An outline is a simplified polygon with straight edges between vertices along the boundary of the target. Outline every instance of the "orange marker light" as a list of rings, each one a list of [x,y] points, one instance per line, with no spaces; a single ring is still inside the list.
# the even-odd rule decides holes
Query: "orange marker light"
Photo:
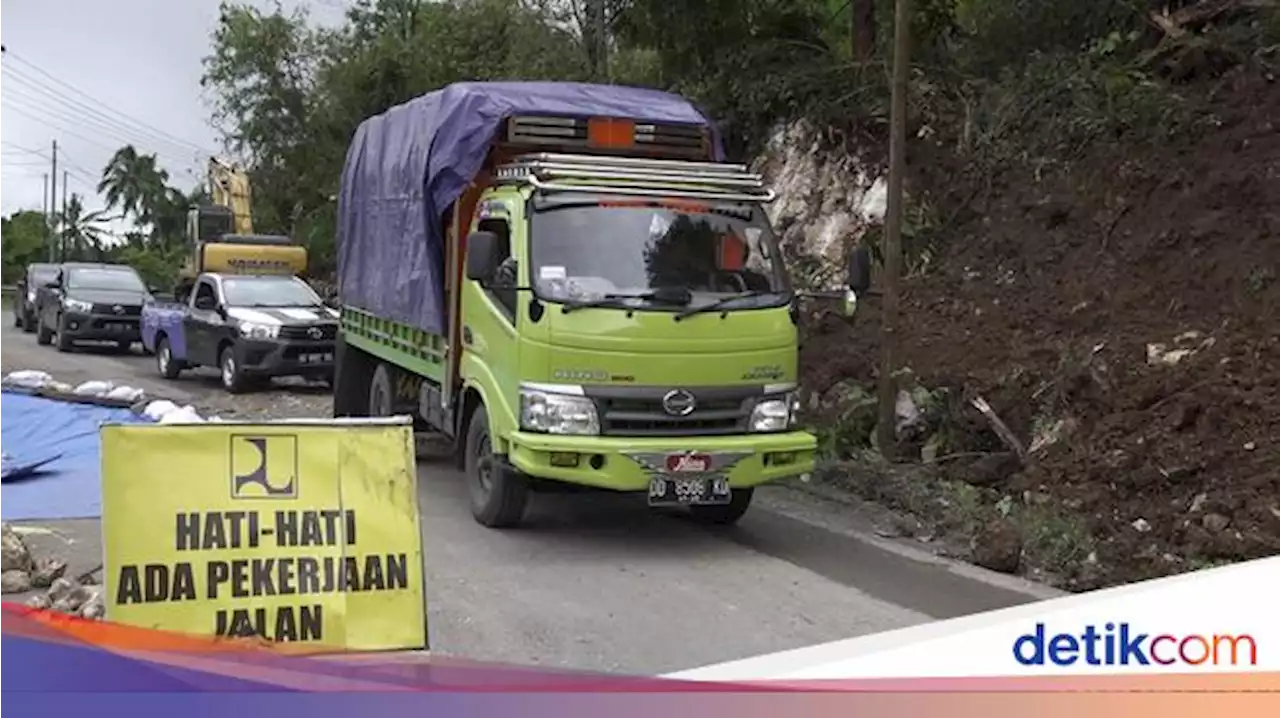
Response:
[[[635,146],[635,126],[633,121],[608,118],[591,118],[588,122],[588,143],[592,146],[604,148],[623,148]]]

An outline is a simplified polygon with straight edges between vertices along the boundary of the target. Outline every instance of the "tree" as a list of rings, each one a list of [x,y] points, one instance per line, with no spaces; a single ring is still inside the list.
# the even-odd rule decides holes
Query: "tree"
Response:
[[[876,23],[875,0],[851,0],[851,23],[852,55],[855,60],[861,62],[868,62],[874,53],[876,40]]]
[[[85,211],[81,195],[73,193],[68,200],[64,211],[60,213],[61,233],[60,231],[61,254],[68,261],[88,259],[91,254],[98,261],[103,261],[106,256],[105,230],[101,225],[110,219],[107,210]]]
[[[3,280],[5,284],[10,284],[17,280],[28,264],[47,260],[48,240],[47,219],[45,213],[29,210],[20,210],[0,220],[0,244],[2,244],[3,270]]]
[[[146,225],[154,221],[157,208],[164,198],[167,188],[168,174],[156,165],[156,155],[139,154],[132,145],[127,145],[117,151],[104,169],[97,190],[105,196],[108,209],[120,209],[124,215],[131,215],[141,224]]]

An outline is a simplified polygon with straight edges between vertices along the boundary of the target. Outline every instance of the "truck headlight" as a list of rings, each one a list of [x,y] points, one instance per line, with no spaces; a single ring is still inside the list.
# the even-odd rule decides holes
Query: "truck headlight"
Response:
[[[71,312],[88,313],[92,311],[94,305],[90,302],[68,298],[64,298],[62,304],[64,309]]]
[[[273,339],[277,337],[280,329],[279,325],[257,323],[253,322],[241,322],[239,325],[240,334],[245,337],[255,339]]]
[[[520,425],[522,430],[551,434],[596,435],[600,434],[600,423],[594,402],[590,398],[522,387],[520,398]]]
[[[27,289],[26,295],[28,302],[35,302],[37,291],[34,287]]]
[[[749,421],[749,431],[754,432],[776,432],[789,430],[795,425],[799,406],[799,399],[796,391],[784,395],[766,398],[758,402],[753,409]]]

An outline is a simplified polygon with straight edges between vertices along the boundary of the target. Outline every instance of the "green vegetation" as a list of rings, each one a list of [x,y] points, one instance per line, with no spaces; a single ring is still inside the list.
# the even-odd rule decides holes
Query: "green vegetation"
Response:
[[[229,149],[251,167],[256,225],[262,231],[289,234],[309,245],[315,275],[332,271],[335,195],[349,137],[361,119],[453,81],[505,79],[590,80],[659,87],[690,95],[717,118],[733,155],[750,156],[779,122],[803,117],[824,130],[835,146],[881,147],[888,116],[887,71],[893,0],[512,0],[358,0],[336,28],[313,24],[305,12],[263,11],[251,3],[224,2],[212,38],[203,83],[214,99],[214,118]],[[1229,9],[1180,33],[1159,29],[1150,14],[1158,7],[1174,12],[1196,4],[1193,0],[914,0],[911,137],[930,139],[960,157],[966,176],[993,177],[1008,163],[1033,163],[1038,167],[1067,162],[1091,143],[1158,141],[1196,126],[1175,85],[1250,55],[1260,57],[1280,41],[1280,11],[1257,2],[1211,3]],[[71,226],[72,251],[131,259],[158,273],[173,262],[188,196],[172,188],[153,157],[126,146],[105,167],[101,187],[109,206],[143,227],[123,248],[100,247],[93,228],[102,215],[80,209]],[[928,247],[942,223],[928,220],[910,242]],[[1218,23],[1233,12],[1250,12],[1248,23]],[[24,255],[5,253],[6,273]]]

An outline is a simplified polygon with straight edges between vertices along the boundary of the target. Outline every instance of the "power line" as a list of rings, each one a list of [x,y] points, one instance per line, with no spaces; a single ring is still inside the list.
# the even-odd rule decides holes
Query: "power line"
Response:
[[[181,146],[185,146],[194,151],[209,154],[214,154],[200,145],[181,138],[115,109],[72,85],[54,76],[33,63],[14,53],[6,47],[4,54],[24,66],[29,68],[59,85],[102,107],[126,121],[160,136],[165,137]]]
[[[11,83],[5,87],[12,100],[19,100],[30,109],[37,110],[53,119],[60,120],[68,124],[97,132],[122,144],[135,144],[147,148],[155,139],[114,123],[108,118],[85,113],[76,108],[60,105],[56,99],[51,99],[32,92],[32,88],[22,84],[15,85]],[[165,146],[154,153],[175,159],[186,157],[183,162],[192,162],[194,153],[188,154],[188,150]]]

